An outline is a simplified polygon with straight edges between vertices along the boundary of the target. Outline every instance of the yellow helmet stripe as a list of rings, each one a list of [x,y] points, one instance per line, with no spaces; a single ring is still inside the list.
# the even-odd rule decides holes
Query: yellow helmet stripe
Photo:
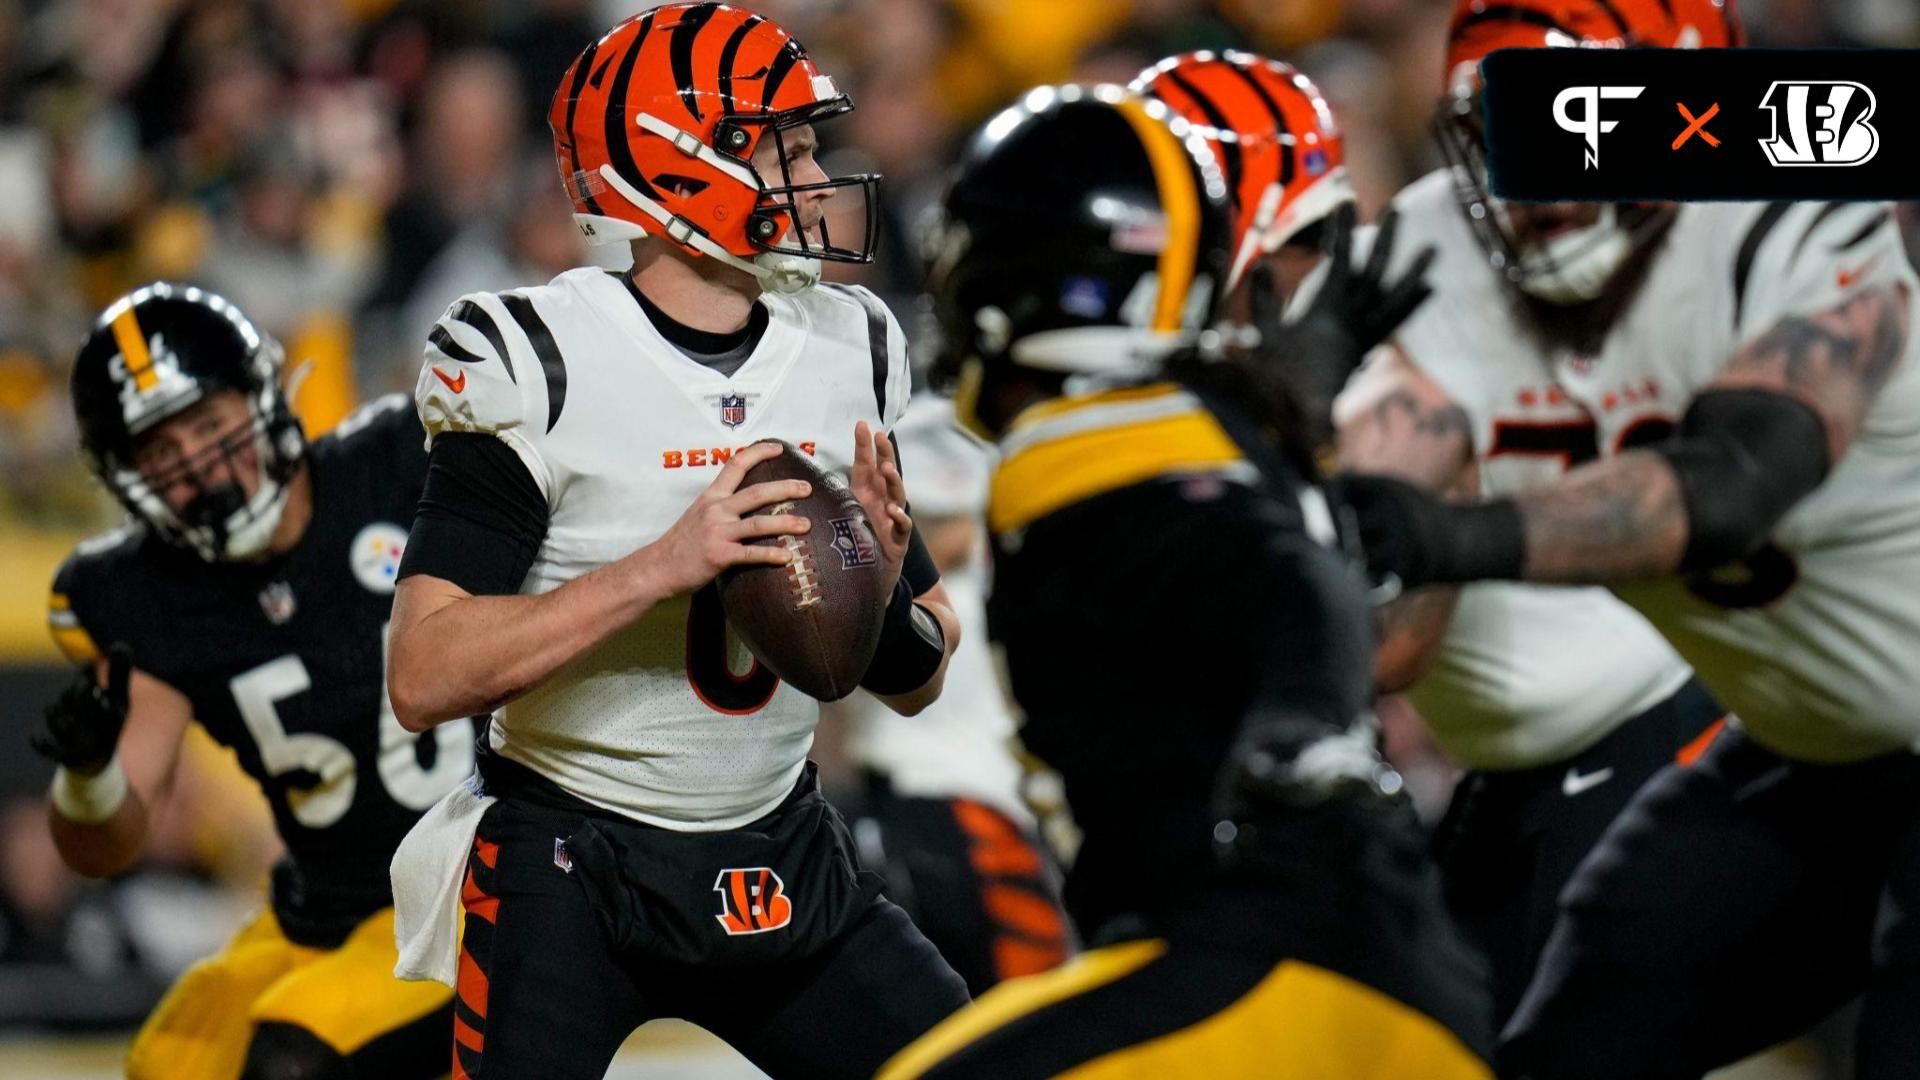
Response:
[[[1200,197],[1187,150],[1166,123],[1152,116],[1139,100],[1127,99],[1115,106],[1134,128],[1148,156],[1167,223],[1166,242],[1157,262],[1159,289],[1151,330],[1173,332],[1181,328],[1181,314],[1193,280],[1201,219]]]
[[[112,320],[111,328],[117,344],[125,360],[129,374],[134,378],[136,389],[143,393],[152,389],[157,384],[157,376],[153,369],[151,357],[143,334],[137,320],[133,304],[129,304]]]

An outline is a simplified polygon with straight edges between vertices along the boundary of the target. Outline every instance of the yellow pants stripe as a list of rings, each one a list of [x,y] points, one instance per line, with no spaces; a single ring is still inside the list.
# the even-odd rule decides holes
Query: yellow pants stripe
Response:
[[[969,1006],[954,1014],[888,1061],[874,1080],[913,1080],[938,1063],[1008,1023],[1127,976],[1165,953],[1166,947],[1163,941],[1149,940],[1108,947],[1085,953],[1050,972],[1004,981]]]
[[[240,1074],[255,1023],[271,1021],[299,1026],[347,1057],[376,1038],[422,1019],[449,1001],[451,989],[437,983],[402,982],[391,976],[396,958],[392,909],[387,909],[364,920],[340,946],[326,951],[288,941],[269,910],[237,933],[219,953],[193,966],[177,981],[137,1035],[128,1055],[128,1080],[232,1080]],[[451,1062],[451,1026],[449,1021],[447,1060]]]
[[[1194,979],[1208,965],[1192,956],[1168,956],[1165,942],[1147,941],[1095,950],[1052,972],[1003,983],[896,1055],[875,1080],[917,1080],[930,1074],[988,1080],[988,1073],[1048,1043],[1049,1033],[1069,1029],[1084,1038],[1090,1025],[1112,1048],[1076,1064],[1061,1063],[1058,1076],[1075,1080],[1229,1080],[1282,1077],[1352,1080],[1492,1080],[1491,1068],[1440,1022],[1357,980],[1300,961],[1282,961],[1241,991],[1227,983],[1223,1005],[1181,1028],[1167,1031],[1168,1018],[1144,1020],[1147,1030],[1128,1030],[1127,1010],[1110,1007],[1130,994],[1143,1001],[1191,1000],[1174,981]],[[1100,1010],[1077,999],[1102,989],[1108,1007]],[[1166,963],[1147,970],[1147,965],[1164,956]],[[1020,1031],[1002,1033],[1018,1020]],[[1012,1040],[993,1046],[996,1035]]]
[[[1211,1017],[1179,1031],[1106,1054],[1060,1075],[1071,1080],[1229,1080],[1240,1077],[1323,1077],[1344,1080],[1492,1080],[1492,1070],[1440,1023],[1361,983],[1306,963],[1288,962],[1277,967],[1249,993]]]

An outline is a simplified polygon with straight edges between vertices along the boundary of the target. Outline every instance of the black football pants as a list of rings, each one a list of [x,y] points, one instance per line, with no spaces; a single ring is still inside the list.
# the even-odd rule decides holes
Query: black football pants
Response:
[[[577,874],[567,869],[559,842],[579,821],[504,799],[490,807],[478,826],[463,896],[466,913],[455,1006],[453,1080],[601,1080],[624,1038],[644,1022],[659,1017],[683,1017],[720,1037],[775,1078],[869,1078],[887,1058],[969,1000],[963,984],[901,909],[877,896],[838,942],[800,962],[727,969],[624,963],[616,957]],[[794,903],[806,902],[801,885],[793,883]]]
[[[1858,1075],[1864,1080],[1920,1079],[1920,781],[1920,757],[1901,753],[1844,765],[1815,765],[1782,759],[1733,728],[1721,734],[1693,768],[1670,767],[1650,782],[1605,836],[1564,893],[1564,912],[1549,941],[1536,976],[1502,1038],[1501,1074],[1529,1080],[1689,1080],[1797,1035],[1856,994],[1865,994],[1858,1039]]]
[[[1624,723],[1594,745],[1568,759],[1527,769],[1469,772],[1460,782],[1434,840],[1447,907],[1469,942],[1487,957],[1491,973],[1496,1031],[1510,1018],[1534,971],[1559,914],[1559,896],[1579,866],[1643,785],[1667,765],[1695,760],[1718,731],[1724,714],[1718,702],[1699,683],[1690,681],[1671,696]]]

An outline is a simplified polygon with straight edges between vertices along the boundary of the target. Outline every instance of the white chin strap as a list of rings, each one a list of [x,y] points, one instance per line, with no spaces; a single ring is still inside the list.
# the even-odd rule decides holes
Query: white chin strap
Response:
[[[1631,254],[1631,237],[1618,221],[1616,206],[1606,203],[1594,225],[1553,236],[1521,256],[1517,286],[1529,295],[1552,304],[1569,305],[1589,302],[1600,296]]]
[[[766,290],[777,293],[798,293],[817,284],[821,275],[821,263],[818,259],[768,251],[749,260],[731,253],[685,219],[674,215],[658,202],[640,193],[609,165],[601,165],[597,173],[605,183],[630,203],[657,221],[670,239],[754,276]],[[608,243],[642,238],[650,234],[638,225],[610,217],[575,214],[575,220],[590,243]],[[701,144],[700,149],[717,158],[710,149]],[[737,166],[726,170],[731,174]]]

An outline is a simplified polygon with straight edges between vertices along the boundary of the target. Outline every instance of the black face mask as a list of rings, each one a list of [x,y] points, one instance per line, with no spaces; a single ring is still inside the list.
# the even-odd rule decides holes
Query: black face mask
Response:
[[[216,488],[204,489],[189,502],[180,515],[184,523],[191,528],[205,528],[211,532],[217,545],[224,546],[227,535],[227,525],[232,516],[247,507],[247,498],[239,485],[230,483]]]

